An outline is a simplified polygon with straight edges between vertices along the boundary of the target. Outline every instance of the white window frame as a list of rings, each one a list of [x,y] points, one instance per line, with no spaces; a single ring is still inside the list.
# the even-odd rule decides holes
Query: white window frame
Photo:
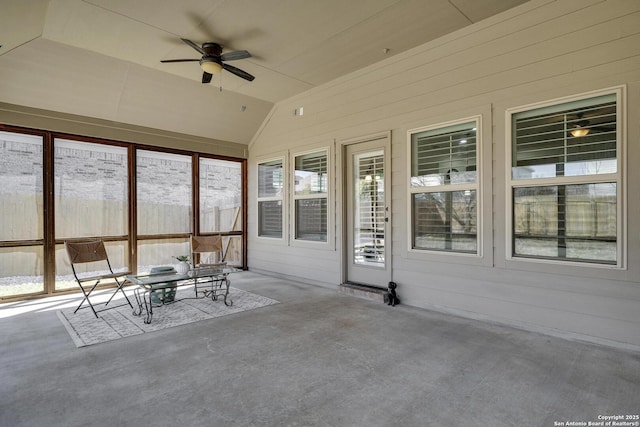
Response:
[[[324,144],[301,151],[291,152],[289,164],[290,177],[289,181],[290,195],[290,245],[307,247],[332,249],[335,248],[333,227],[335,214],[335,210],[333,197],[334,189],[334,172],[333,147],[329,145]],[[321,152],[325,152],[327,157],[327,186],[326,193],[307,195],[296,195],[295,186],[295,162],[297,157]],[[296,238],[296,201],[305,199],[326,199],[327,203],[327,208],[326,241],[316,241]]]
[[[505,210],[506,227],[505,234],[505,253],[507,262],[516,263],[536,263],[563,266],[576,266],[582,268],[626,269],[626,232],[627,228],[626,219],[626,184],[624,179],[626,172],[626,85],[609,88],[506,109],[505,114],[505,144],[506,150],[505,163],[505,181],[506,185]],[[513,206],[513,188],[522,187],[585,184],[592,184],[602,182],[616,182],[616,190],[617,211],[616,218],[616,264],[591,261],[579,261],[551,258],[532,258],[514,255],[513,240],[514,227],[512,214]],[[512,179],[512,168],[513,143],[512,134],[512,116],[521,112],[583,100],[600,96],[612,94],[616,96],[616,126],[617,130],[616,143],[616,156],[617,168],[616,173],[595,175],[573,176],[557,178]]]
[[[441,257],[462,257],[483,258],[483,193],[482,189],[483,175],[483,139],[482,114],[462,118],[407,130],[407,161],[406,165],[407,177],[407,187],[408,191],[407,200],[407,249],[409,254],[429,254]],[[451,250],[451,251],[433,249],[413,248],[414,225],[413,220],[413,194],[461,191],[470,190],[476,191],[476,252],[474,253]],[[411,183],[412,175],[412,136],[417,133],[445,128],[475,121],[476,133],[476,178],[474,183],[448,184],[424,187],[412,187]]]
[[[255,234],[258,239],[263,239],[272,243],[278,242],[283,244],[288,241],[288,232],[289,228],[287,220],[287,211],[289,186],[288,179],[288,157],[286,153],[281,155],[265,158],[261,158],[256,160],[255,194],[256,194],[256,212],[255,223],[256,229]],[[260,177],[259,170],[261,164],[269,163],[276,161],[282,161],[282,169],[283,179],[281,196],[272,196],[260,197],[259,192],[259,181]],[[282,205],[281,213],[282,217],[281,220],[282,228],[280,237],[269,236],[265,235],[260,235],[260,211],[259,206],[260,202],[268,202],[271,201],[280,201]]]

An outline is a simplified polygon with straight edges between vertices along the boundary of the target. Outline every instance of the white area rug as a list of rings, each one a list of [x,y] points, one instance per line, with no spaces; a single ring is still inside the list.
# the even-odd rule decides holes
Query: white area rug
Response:
[[[185,299],[160,307],[154,307],[152,324],[144,324],[145,312],[140,316],[133,315],[133,311],[129,304],[97,313],[100,317],[96,318],[90,308],[83,308],[74,314],[75,307],[58,311],[58,316],[69,333],[77,347],[83,347],[129,336],[136,335],[203,320],[254,309],[279,303],[278,301],[235,288],[230,287],[230,296],[233,300],[233,306],[227,306],[223,303],[224,298],[219,297],[217,301],[213,301],[209,298],[193,299]],[[193,289],[188,287],[179,289],[176,295],[177,299],[193,296]],[[128,296],[133,306],[137,308],[134,295]],[[117,305],[122,304],[123,299],[111,302]],[[98,305],[94,304],[97,310],[104,308],[102,304]]]

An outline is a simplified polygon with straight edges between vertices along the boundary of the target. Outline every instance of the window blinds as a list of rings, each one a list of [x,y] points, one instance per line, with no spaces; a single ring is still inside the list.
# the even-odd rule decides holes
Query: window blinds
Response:
[[[297,156],[295,159],[295,195],[314,194],[321,194],[327,192],[327,184],[328,158],[326,150],[314,153]]]
[[[431,131],[420,132],[412,135],[412,186],[438,185],[452,183],[456,183],[456,181],[471,182],[475,181],[475,174],[465,172],[476,172],[476,133],[475,122],[471,122]]]
[[[514,178],[529,178],[572,175],[588,175],[598,173],[616,173],[615,161],[607,162],[616,159],[617,131],[616,95],[608,95],[558,106],[517,113],[513,115],[513,137],[514,143],[513,156]],[[539,166],[548,166],[544,172]],[[581,165],[576,171],[576,163]],[[573,168],[564,166],[574,164]]]

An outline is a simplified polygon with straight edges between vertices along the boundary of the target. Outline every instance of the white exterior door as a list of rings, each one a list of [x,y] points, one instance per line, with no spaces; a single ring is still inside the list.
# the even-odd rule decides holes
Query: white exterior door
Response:
[[[390,247],[390,212],[388,192],[390,181],[387,164],[387,154],[389,142],[388,135],[380,138],[348,145],[345,150],[346,174],[344,181],[346,189],[345,201],[346,211],[346,242],[345,247],[346,281],[381,287],[386,287],[391,278]]]

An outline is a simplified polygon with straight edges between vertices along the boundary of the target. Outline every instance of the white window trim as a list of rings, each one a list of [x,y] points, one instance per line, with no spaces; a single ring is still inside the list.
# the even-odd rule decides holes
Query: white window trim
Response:
[[[461,119],[457,119],[417,128],[409,129],[407,133],[406,177],[407,193],[407,250],[409,254],[429,254],[442,257],[483,258],[483,195],[482,191],[483,185],[483,140],[482,115],[478,114]],[[438,129],[475,121],[476,125],[476,183],[453,184],[428,187],[430,192],[447,191],[476,190],[476,212],[477,216],[476,223],[476,253],[470,253],[451,251],[441,251],[430,249],[417,249],[412,247],[413,238],[412,203],[413,194],[425,193],[424,187],[411,187],[412,147],[412,135],[420,132]]]
[[[255,229],[255,235],[257,239],[276,244],[287,244],[288,240],[288,232],[289,228],[288,221],[288,194],[289,192],[288,153],[282,153],[282,154],[256,159],[255,164],[255,171],[256,176],[254,181],[256,202]],[[259,197],[259,165],[265,163],[278,160],[282,161],[283,180],[282,196]],[[265,201],[276,201],[280,200],[282,204],[282,233],[281,237],[277,237],[263,236],[259,235],[260,224],[259,211],[259,203]]]
[[[325,249],[335,249],[334,225],[335,218],[334,191],[335,187],[334,176],[334,146],[325,144],[312,146],[300,151],[290,152],[289,161],[289,216],[291,219],[289,222],[289,242],[291,246]],[[324,151],[327,155],[327,191],[326,195],[327,203],[327,236],[326,241],[315,241],[300,239],[296,239],[295,226],[296,228],[295,212],[296,200],[303,199],[323,198],[325,197],[315,195],[311,196],[295,196],[295,161],[296,157],[308,154],[318,153]]]
[[[626,190],[626,163],[627,159],[626,142],[626,85],[613,87],[511,108],[505,109],[505,147],[506,151],[505,160],[505,254],[507,262],[514,264],[542,264],[586,268],[610,269],[622,270],[626,269],[627,261],[626,216],[627,197]],[[615,94],[617,99],[616,104],[617,126],[616,149],[617,173],[613,174],[599,175],[595,181],[615,180],[617,187],[617,226],[616,241],[617,257],[616,264],[608,264],[593,262],[582,262],[566,260],[519,257],[513,255],[513,220],[512,216],[513,188],[530,186],[534,184],[538,186],[558,183],[557,178],[526,179],[512,180],[512,156],[513,152],[512,129],[512,116],[516,113],[580,100],[609,94]],[[576,177],[566,177],[562,180],[568,184],[589,183],[595,182],[593,176],[578,176]]]

